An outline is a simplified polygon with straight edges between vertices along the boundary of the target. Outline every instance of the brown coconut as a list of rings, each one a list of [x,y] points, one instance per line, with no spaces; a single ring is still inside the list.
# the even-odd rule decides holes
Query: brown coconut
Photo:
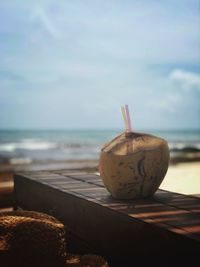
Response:
[[[169,162],[169,150],[167,142],[163,139],[159,137],[143,133],[137,133],[133,132],[131,133],[122,133],[104,146],[101,150],[99,165],[100,174],[105,186],[114,198],[125,199],[131,199],[147,197],[153,195],[160,185],[167,171]]]

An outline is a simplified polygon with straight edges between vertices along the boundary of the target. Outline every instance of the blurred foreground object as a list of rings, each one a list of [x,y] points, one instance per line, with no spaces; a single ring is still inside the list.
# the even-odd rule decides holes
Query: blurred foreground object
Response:
[[[0,213],[0,254],[1,260],[4,264],[2,266],[40,266],[44,267],[49,266],[56,266],[60,267],[65,266],[65,260],[66,256],[65,251],[65,236],[64,225],[59,222],[59,221],[51,216],[42,213],[18,210],[4,213]]]

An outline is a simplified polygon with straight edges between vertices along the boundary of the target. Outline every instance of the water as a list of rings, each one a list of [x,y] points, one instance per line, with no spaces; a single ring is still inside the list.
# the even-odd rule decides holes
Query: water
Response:
[[[38,163],[47,162],[56,162],[70,160],[86,160],[90,159],[93,160],[99,158],[99,152],[102,145],[113,138],[122,131],[120,130],[36,130],[0,130],[0,163],[19,164],[26,164],[34,162]],[[168,141],[172,157],[184,153],[193,153],[194,156],[200,153],[200,130],[183,130],[181,131],[144,131],[161,137],[163,137]]]

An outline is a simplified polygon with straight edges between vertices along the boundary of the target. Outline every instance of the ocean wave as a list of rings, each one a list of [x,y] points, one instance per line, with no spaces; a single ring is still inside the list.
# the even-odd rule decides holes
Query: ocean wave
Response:
[[[57,145],[58,144],[49,142],[41,141],[34,141],[30,142],[26,141],[24,142],[12,143],[8,143],[0,144],[0,151],[5,152],[13,152],[19,149],[22,150],[45,150],[52,149],[57,147]]]
[[[0,144],[0,151],[5,152],[14,152],[16,145],[16,143],[9,143],[7,144]]]
[[[89,142],[78,142],[74,141],[68,142],[55,142],[43,140],[33,139],[23,139],[18,142],[2,143],[0,143],[0,152],[9,152],[11,153],[20,150],[32,151],[35,150],[48,150],[52,149],[76,151],[80,150],[80,151],[84,150],[91,151],[97,151],[97,149],[101,150],[100,149],[103,144],[99,143]],[[169,142],[169,147],[170,151],[174,151],[193,152],[199,152],[200,150],[200,143],[198,142]]]
[[[12,165],[19,165],[30,164],[34,161],[30,158],[10,158],[8,162]]]
[[[28,151],[37,150],[48,150],[52,149],[69,150],[73,150],[86,149],[86,150],[90,149],[92,150],[100,147],[102,145],[97,143],[89,142],[57,142],[45,141],[34,139],[23,139],[18,142],[4,143],[0,143],[0,152],[14,152],[18,150],[24,150]]]

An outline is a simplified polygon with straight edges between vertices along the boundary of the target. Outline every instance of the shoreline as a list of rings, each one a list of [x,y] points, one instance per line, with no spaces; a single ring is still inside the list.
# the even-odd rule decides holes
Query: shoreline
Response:
[[[51,160],[47,161],[35,162],[28,164],[12,164],[6,163],[0,164],[0,173],[3,172],[13,172],[11,173],[22,171],[30,171],[49,170],[69,169],[86,168],[92,168],[97,167],[98,163],[98,160],[91,160],[89,159],[87,160],[83,159],[85,160],[80,160],[52,161]]]
[[[88,168],[94,168],[98,166],[98,159],[71,159],[69,160],[50,160],[27,162],[20,162],[16,161],[16,162],[12,164],[8,162],[0,162],[0,173],[5,172],[13,172],[11,173],[22,171],[53,170],[63,169],[67,169]],[[184,155],[184,157],[180,156],[170,158],[169,166],[174,166],[178,164],[191,163],[200,163],[200,156],[198,157],[193,157],[195,156],[189,154],[188,156]]]

